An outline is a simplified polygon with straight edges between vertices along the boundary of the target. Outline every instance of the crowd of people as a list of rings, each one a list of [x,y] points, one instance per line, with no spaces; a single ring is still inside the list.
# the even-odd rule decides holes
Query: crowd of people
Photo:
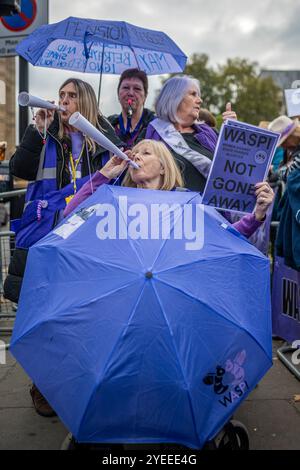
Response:
[[[275,252],[279,256],[283,257],[287,266],[300,271],[300,224],[299,226],[300,203],[300,123],[298,119],[292,119],[284,115],[276,118],[268,124],[268,129],[274,131],[279,132],[281,136],[272,163],[269,174],[269,182],[276,189],[276,193],[271,220],[280,223],[277,232]]]
[[[209,173],[218,137],[215,119],[208,110],[201,109],[202,101],[199,82],[195,79],[184,75],[173,77],[165,82],[155,101],[155,113],[145,107],[148,91],[147,75],[140,70],[132,69],[124,71],[120,78],[117,91],[122,112],[105,118],[99,109],[93,89],[86,81],[72,78],[64,82],[59,89],[59,104],[65,108],[63,112],[39,110],[35,117],[35,123],[28,127],[19,146],[9,162],[12,175],[29,181],[24,212],[20,226],[20,233],[28,228],[27,214],[32,206],[37,216],[30,221],[35,236],[27,238],[27,244],[19,243],[12,259],[5,285],[5,296],[18,303],[29,248],[36,240],[37,232],[39,239],[51,231],[58,222],[68,215],[97,188],[112,181],[127,186],[140,188],[172,191],[181,188],[202,193]],[[285,219],[285,226],[280,227],[277,243],[278,253],[285,256],[286,236],[299,237],[300,127],[299,122],[281,115],[268,125],[268,129],[280,132],[281,137],[267,181],[258,182],[256,186],[256,204],[254,212],[246,215],[234,223],[235,228],[247,238],[262,226],[274,198],[273,187],[278,187],[273,211],[274,217]],[[69,118],[77,110],[117,146],[124,149],[129,157],[139,165],[138,169],[131,168],[127,162],[109,154],[103,147],[83,135],[69,124]],[[52,416],[56,413],[33,384],[31,394],[36,411],[43,416]],[[40,202],[46,201],[55,196],[56,208],[43,217],[43,225],[39,224],[43,207]],[[299,271],[299,242],[289,250],[287,257]],[[229,102],[222,116],[223,120],[238,119]],[[291,230],[293,234],[287,234],[287,211],[293,223]]]

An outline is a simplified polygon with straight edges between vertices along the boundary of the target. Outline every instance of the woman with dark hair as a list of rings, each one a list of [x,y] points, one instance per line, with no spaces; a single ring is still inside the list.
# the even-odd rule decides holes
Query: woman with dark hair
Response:
[[[35,119],[36,125],[29,125],[20,144],[10,161],[10,171],[12,175],[29,181],[25,201],[25,209],[20,222],[21,230],[16,232],[16,248],[9,267],[9,272],[4,285],[4,297],[18,303],[29,247],[49,232],[57,223],[64,207],[86,180],[88,176],[101,169],[109,159],[109,153],[91,139],[85,137],[68,123],[70,117],[74,112],[78,111],[95,126],[100,129],[114,143],[120,147],[121,142],[108,122],[99,111],[95,94],[93,89],[87,82],[74,78],[70,78],[63,83],[59,90],[59,103],[65,110],[59,113],[55,111],[40,109],[36,114]],[[38,414],[49,417],[56,415],[34,384],[31,390],[31,394],[35,408]],[[30,237],[21,240],[21,232],[27,229],[28,215],[30,213]],[[41,217],[41,208],[47,208],[43,212],[43,217]],[[55,193],[55,200],[50,199]]]
[[[113,115],[108,118],[114,128],[116,133],[126,145],[126,148],[130,148],[140,139],[141,135],[149,123],[154,117],[154,113],[148,109],[144,107],[148,92],[148,79],[146,73],[138,69],[128,69],[123,72],[120,78],[118,86],[118,98],[122,109],[120,115]]]

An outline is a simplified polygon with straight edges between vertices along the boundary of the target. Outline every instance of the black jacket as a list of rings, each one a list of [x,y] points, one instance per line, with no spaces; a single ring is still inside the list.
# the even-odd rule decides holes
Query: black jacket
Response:
[[[10,171],[12,175],[30,181],[35,181],[39,165],[40,156],[43,146],[43,142],[41,137],[33,125],[27,126],[27,128],[20,144],[10,161]],[[8,275],[4,284],[4,297],[14,302],[18,302],[27,260],[28,250],[21,248],[16,248],[8,269]],[[59,125],[57,113],[53,122],[49,127],[48,132],[56,141],[57,155],[57,184],[58,190],[70,183],[69,160],[70,141],[67,138],[62,141],[58,138],[58,129]],[[93,173],[102,168],[103,163],[102,159],[107,150],[97,144],[95,153],[90,158],[91,172]],[[119,147],[123,145],[121,141],[116,135],[114,130],[106,119],[100,117],[100,124],[104,133],[113,143]],[[89,175],[88,162],[86,154],[84,151],[82,162],[82,176]]]
[[[144,107],[143,114],[142,124],[134,140],[134,143],[136,143],[142,139],[145,133],[145,130],[150,122],[155,118],[155,116],[154,112]],[[109,121],[115,130],[118,125],[119,127],[119,115],[115,114],[108,117]],[[126,144],[128,140],[130,140],[130,135],[126,136],[121,135],[120,137]]]
[[[40,156],[43,146],[43,142],[41,137],[35,127],[31,125],[27,127],[20,144],[15,153],[10,160],[10,173],[14,176],[30,181],[34,181],[36,177],[39,165]],[[62,141],[58,138],[59,123],[57,113],[55,113],[55,117],[47,132],[50,135],[56,140],[57,156],[57,187],[59,189],[69,184],[70,180],[69,167],[68,163],[70,142],[67,138]],[[91,169],[92,174],[103,167],[102,158],[106,150],[101,146],[96,143],[96,152],[90,157]],[[105,135],[117,146],[121,147],[123,143],[116,135],[112,127],[107,120],[101,117],[100,122]],[[84,150],[82,165],[82,177],[89,174],[87,157]]]

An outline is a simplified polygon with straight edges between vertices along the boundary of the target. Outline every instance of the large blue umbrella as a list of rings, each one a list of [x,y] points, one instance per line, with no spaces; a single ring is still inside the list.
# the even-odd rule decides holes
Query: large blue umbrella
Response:
[[[30,249],[16,322],[11,344],[11,351],[79,442],[140,443],[173,442],[198,449],[217,433],[269,368],[272,362],[269,281],[269,260],[234,230],[227,227],[224,219],[213,208],[201,206],[201,197],[197,193],[158,191],[108,186],[104,185],[84,202],[68,219]]]
[[[15,50],[32,65],[81,72],[103,74],[120,74],[125,70],[131,68],[137,68],[144,71],[149,75],[155,75],[182,72],[185,68],[187,57],[167,34],[162,32],[138,27],[125,22],[87,19],[71,17],[55,24],[44,25],[38,28],[20,43]]]

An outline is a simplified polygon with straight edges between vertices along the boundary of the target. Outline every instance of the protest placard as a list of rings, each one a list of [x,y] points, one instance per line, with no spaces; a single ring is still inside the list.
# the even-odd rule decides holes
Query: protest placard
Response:
[[[233,127],[243,128],[249,130],[254,129],[252,130],[259,133],[263,133],[265,135],[273,135],[274,133],[275,132],[267,129],[266,129],[250,124],[246,123],[236,120],[231,120],[229,119],[225,121],[225,125],[226,124]]]
[[[300,273],[285,264],[285,260],[283,258],[276,256],[274,262],[274,268],[272,294],[272,314],[273,334],[277,335],[289,342],[292,342],[300,338]]]
[[[252,212],[256,204],[255,189],[255,183],[265,180],[271,162],[280,136],[280,134],[269,131],[250,125],[236,121],[229,121],[222,125],[222,126],[215,152],[213,161],[204,191],[202,200],[203,204],[230,211],[243,213]]]
[[[292,88],[294,89],[289,89],[285,90],[285,99],[286,101],[287,113],[289,117],[293,117],[300,116],[300,88]]]

